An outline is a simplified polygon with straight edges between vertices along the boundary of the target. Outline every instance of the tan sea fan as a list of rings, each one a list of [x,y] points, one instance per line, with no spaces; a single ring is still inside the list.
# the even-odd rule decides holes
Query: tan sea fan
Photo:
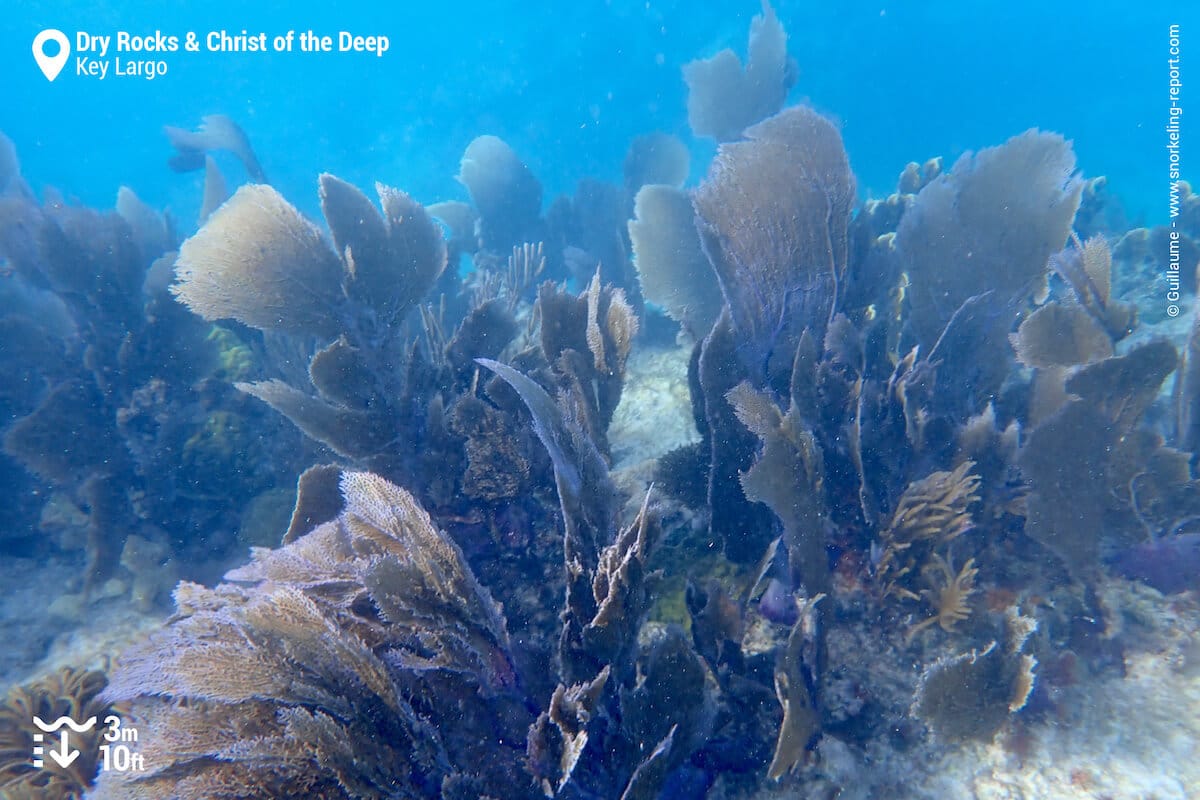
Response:
[[[185,583],[176,592],[178,612],[162,630],[124,656],[103,698],[128,702],[132,719],[144,734],[145,772],[103,773],[94,798],[322,797],[330,798],[423,796],[416,784],[449,776],[453,765],[475,765],[479,756],[441,734],[442,724],[458,724],[459,709],[438,699],[476,694],[489,698],[512,682],[507,635],[499,607],[475,579],[457,545],[440,532],[410,494],[373,474],[348,472],[341,475],[342,510],[335,519],[275,550],[256,549],[251,564],[227,573],[226,582],[213,589]]]
[[[316,227],[269,185],[255,184],[241,187],[236,194],[213,214],[201,230],[182,244],[176,265],[177,282],[170,288],[180,301],[207,320],[233,318],[258,329],[303,333],[336,334],[334,310],[339,303],[342,266]]]

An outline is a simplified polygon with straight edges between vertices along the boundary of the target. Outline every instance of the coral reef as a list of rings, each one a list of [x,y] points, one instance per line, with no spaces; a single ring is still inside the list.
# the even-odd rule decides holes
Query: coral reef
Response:
[[[946,739],[992,738],[1032,692],[1034,657],[981,639],[1001,615],[984,595],[1015,568],[996,559],[1035,560],[1042,544],[1088,587],[1101,579],[1102,553],[1167,536],[1177,554],[1191,553],[1185,519],[1194,519],[1195,484],[1184,453],[1170,449],[1146,416],[1176,363],[1175,348],[1161,340],[1120,347],[1137,323],[1132,307],[1114,294],[1113,261],[1104,238],[1073,239],[1071,226],[1083,192],[1069,144],[1056,135],[1030,131],[942,170],[938,161],[906,167],[897,194],[852,218],[853,182],[836,131],[813,112],[790,108],[746,131],[745,141],[722,146],[707,181],[691,195],[649,186],[642,196],[672,210],[641,212],[632,227],[645,286],[689,329],[703,300],[690,286],[674,297],[659,285],[704,271],[687,226],[690,199],[703,254],[722,290],[724,308],[694,352],[689,376],[701,445],[663,460],[672,484],[708,480],[707,497],[685,496],[705,514],[711,536],[732,560],[761,567],[732,610],[709,616],[723,592],[715,588],[690,607],[698,651],[733,675],[758,652],[798,652],[784,626],[800,624],[786,597],[806,610],[808,645],[794,670],[804,679],[775,681],[786,718],[768,774],[820,774],[807,752],[856,742],[871,715],[922,720]],[[870,602],[910,647],[936,651],[911,708],[865,709],[839,708],[838,675],[848,668],[829,656],[844,624],[842,597],[858,580],[870,588]],[[1106,560],[1133,575],[1148,575],[1142,554],[1129,549]],[[722,681],[718,709],[735,707],[744,688]],[[674,244],[670,249],[650,238],[655,217]],[[764,503],[778,522],[761,519],[750,503]],[[946,643],[965,639],[977,646],[947,650]],[[1072,602],[1095,609],[1086,593]],[[800,708],[805,723],[788,722]]]
[[[124,656],[102,697],[127,704],[130,723],[145,731],[146,772],[105,772],[92,797],[286,796],[301,790],[318,797],[437,797],[463,785],[482,796],[536,796],[521,775],[525,726],[534,775],[555,751],[554,780],[560,788],[570,782],[585,785],[619,781],[628,797],[653,797],[665,774],[651,764],[667,758],[676,734],[693,746],[703,739],[704,719],[692,704],[667,712],[663,700],[694,695],[703,708],[707,682],[701,663],[678,632],[650,645],[634,646],[645,564],[654,526],[646,503],[636,521],[589,555],[587,619],[566,620],[581,610],[569,597],[560,662],[565,675],[583,668],[579,653],[607,661],[586,684],[558,686],[545,713],[533,718],[500,607],[474,576],[460,548],[437,528],[409,494],[373,474],[344,472],[340,480],[343,507],[336,517],[277,550],[256,549],[251,564],[231,571],[215,590],[183,582],[176,593],[177,613],[167,627]],[[635,763],[623,776],[613,763],[581,765],[590,734],[602,741],[601,754],[616,748]],[[625,720],[624,732],[597,727],[593,717]],[[639,746],[657,741],[659,746],[644,761],[636,756]],[[634,680],[633,652],[646,660]]]
[[[0,325],[5,329],[4,366],[16,379],[0,391],[4,408],[3,465],[12,487],[26,487],[4,527],[13,549],[68,560],[85,550],[86,562],[63,590],[61,608],[83,609],[112,590],[110,578],[135,583],[121,557],[130,536],[165,548],[163,559],[192,555],[197,547],[185,531],[225,528],[235,507],[261,489],[282,465],[256,432],[253,439],[223,436],[259,422],[261,415],[212,378],[221,371],[209,327],[174,302],[166,288],[174,258],[175,236],[171,220],[149,208],[127,187],[118,191],[115,211],[97,211],[68,203],[51,188],[40,203],[15,173],[0,201],[0,255],[11,270],[0,293]],[[49,497],[82,512],[84,535],[44,513],[42,503]],[[199,550],[216,555],[231,541],[219,535]],[[147,604],[158,592],[145,584],[138,596]],[[159,582],[175,583],[168,570]]]
[[[204,226],[178,246],[169,222],[123,190],[113,215],[34,198],[0,139],[0,250],[14,273],[0,291],[0,366],[21,380],[0,387],[7,471],[49,499],[7,511],[55,533],[61,551],[89,550],[88,573],[49,609],[65,616],[104,596],[149,609],[178,577],[173,617],[119,660],[106,690],[73,672],[46,696],[119,706],[144,734],[145,772],[103,773],[91,797],[684,798],[931,796],[941,764],[1042,758],[1028,743],[1061,736],[1091,685],[1114,690],[1163,641],[1162,618],[1191,633],[1200,545],[1200,311],[1180,343],[1128,293],[1132,275],[1155,258],[1151,233],[1119,237],[1105,182],[1080,176],[1070,141],[1033,129],[955,161],[909,162],[889,197],[863,203],[839,127],[809,105],[783,106],[797,73],[780,20],[764,2],[744,64],[729,50],[685,67],[692,136],[719,140],[704,180],[691,187],[688,143],[661,132],[635,138],[613,183],[585,177],[543,208],[543,184],[513,147],[491,134],[471,141],[458,168],[467,199],[427,205],[379,183],[377,201],[329,173],[318,178],[323,228],[269,186],[244,134],[225,117],[206,117],[200,132],[170,131],[178,168],[207,168]],[[236,543],[254,545],[250,560],[207,587],[191,573],[202,521],[218,560]],[[255,179],[228,198],[209,150],[232,150]],[[1182,672],[1196,648],[1177,640],[1170,651]],[[3,743],[6,758],[28,746],[19,730]],[[1195,196],[1183,192],[1183,225],[1195,224]],[[27,770],[0,766],[0,779],[30,780]]]

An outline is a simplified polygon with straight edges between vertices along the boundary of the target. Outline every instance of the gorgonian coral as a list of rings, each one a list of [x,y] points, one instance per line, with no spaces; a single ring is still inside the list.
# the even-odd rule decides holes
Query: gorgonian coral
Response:
[[[227,582],[212,590],[184,582],[176,592],[177,614],[165,628],[124,657],[103,697],[128,704],[131,723],[142,729],[147,771],[104,774],[94,797],[409,797],[428,796],[460,773],[482,780],[498,797],[516,776],[517,752],[507,763],[483,756],[492,744],[453,735],[460,724],[489,725],[516,747],[524,741],[509,708],[515,678],[508,656],[509,642],[500,610],[467,566],[462,554],[406,492],[369,473],[344,473],[340,479],[344,507],[336,518],[278,550],[257,550],[251,564],[228,573]]]
[[[750,28],[747,59],[744,67],[734,52],[726,48],[710,58],[694,61],[684,66],[684,78],[688,85],[688,122],[697,135],[710,136],[722,142],[734,140],[748,127],[779,110],[797,77],[798,65],[787,53],[787,36],[769,2],[763,0],[763,13],[753,18]]]
[[[847,267],[849,222],[855,198],[855,182],[840,135],[832,123],[812,109],[801,106],[788,109],[747,129],[744,140],[722,145],[706,180],[693,198],[701,240],[723,292],[735,331],[743,342],[745,365],[760,383],[769,372],[789,371],[799,334],[808,327],[821,337],[830,319]]]

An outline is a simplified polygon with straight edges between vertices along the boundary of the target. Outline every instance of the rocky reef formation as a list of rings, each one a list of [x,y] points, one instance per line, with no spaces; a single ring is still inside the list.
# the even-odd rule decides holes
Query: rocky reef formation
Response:
[[[376,185],[378,201],[328,173],[318,179],[323,228],[263,181],[240,187],[170,259],[147,265],[174,244],[161,218],[127,200],[116,217],[34,200],[20,181],[0,174],[0,244],[20,275],[19,296],[54,313],[3,318],[13,334],[59,323],[70,333],[35,338],[11,368],[42,386],[0,394],[14,412],[4,440],[9,453],[99,517],[143,514],[128,488],[161,493],[172,457],[221,468],[246,452],[201,444],[209,427],[280,418],[295,426],[270,429],[270,474],[300,475],[295,495],[277,487],[254,508],[293,506],[290,521],[254,523],[252,559],[210,587],[185,579],[164,628],[120,658],[98,703],[115,703],[144,734],[146,771],[102,774],[92,797],[748,798],[762,792],[902,796],[902,778],[879,779],[872,763],[1024,735],[1063,714],[1061,692],[1083,672],[1114,674],[1122,661],[1111,585],[1128,578],[1170,593],[1193,587],[1197,558],[1200,322],[1182,347],[1149,331],[1121,289],[1130,256],[1102,224],[1100,183],[1080,176],[1070,141],[1033,129],[945,165],[939,158],[904,166],[894,195],[863,204],[838,125],[808,105],[783,106],[797,74],[778,18],[765,2],[744,65],[730,51],[685,68],[693,133],[721,142],[702,182],[689,188],[687,147],[663,133],[631,143],[620,186],[584,178],[573,196],[545,203],[538,177],[504,140],[485,134],[468,145],[457,174],[470,200],[424,205],[398,189]],[[635,350],[659,345],[678,327],[698,442],[661,457],[649,492],[637,465],[613,464],[613,428]],[[211,116],[197,133],[172,132],[181,168],[197,168],[208,149],[231,149],[260,180],[258,159],[232,123]],[[138,367],[167,318],[213,358],[178,380]],[[106,558],[134,575],[153,572],[180,549],[135,527]],[[187,391],[221,399],[174,451],[161,443]],[[66,267],[78,258],[95,266],[96,286]],[[78,419],[69,447],[49,420]],[[62,374],[29,366],[37,358],[57,359]],[[152,287],[156,313],[131,302]]]

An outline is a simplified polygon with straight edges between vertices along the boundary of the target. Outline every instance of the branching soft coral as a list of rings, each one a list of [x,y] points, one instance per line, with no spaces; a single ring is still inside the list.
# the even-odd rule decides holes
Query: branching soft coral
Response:
[[[66,668],[33,684],[12,688],[0,708],[0,797],[32,800],[78,800],[93,782],[97,770],[101,737],[106,727],[105,719],[110,713],[110,705],[98,697],[108,681],[103,672]],[[31,755],[34,751],[33,720],[35,716],[50,723],[65,715],[81,723],[95,716],[97,723],[93,730],[72,736],[72,746],[79,751],[79,756],[64,767],[49,758],[40,769],[31,764]]]
[[[881,553],[876,566],[876,575],[885,593],[916,600],[919,596],[911,585],[913,577],[924,570],[934,557],[933,550],[954,540],[973,525],[973,519],[968,509],[979,500],[979,477],[972,473],[974,462],[965,461],[952,471],[938,471],[910,484],[899,500],[888,527],[882,532],[880,543]]]
[[[934,609],[934,615],[910,629],[910,637],[936,623],[945,631],[952,632],[957,624],[970,616],[969,598],[976,591],[975,580],[978,573],[974,558],[968,559],[956,573],[949,556],[936,555],[922,570],[929,587],[920,593]]]

